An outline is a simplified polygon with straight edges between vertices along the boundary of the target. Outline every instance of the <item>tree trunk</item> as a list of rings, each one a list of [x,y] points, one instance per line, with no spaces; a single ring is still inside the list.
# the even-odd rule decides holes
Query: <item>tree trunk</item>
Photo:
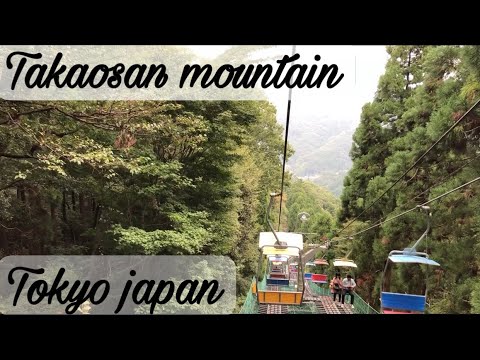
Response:
[[[56,204],[52,202],[50,204],[50,213],[51,229],[51,233],[50,242],[54,245],[56,245]]]
[[[0,226],[0,250],[6,250],[2,253],[5,254],[9,252],[7,252],[8,244],[8,240],[6,231],[2,228]]]
[[[71,194],[72,207],[73,211],[76,211],[75,193],[72,189]]]
[[[67,223],[67,219],[66,202],[66,191],[63,191],[62,206],[62,212],[63,220],[66,224]]]
[[[101,206],[99,205],[97,205],[95,212],[93,225],[92,228],[95,229],[98,223],[99,217],[100,219],[101,210]]]
[[[406,77],[406,85],[405,90],[408,90],[410,85],[410,73],[411,59],[412,49],[410,49],[408,56],[407,72]]]
[[[84,210],[84,196],[81,192],[79,195],[79,210],[80,214],[83,214]]]

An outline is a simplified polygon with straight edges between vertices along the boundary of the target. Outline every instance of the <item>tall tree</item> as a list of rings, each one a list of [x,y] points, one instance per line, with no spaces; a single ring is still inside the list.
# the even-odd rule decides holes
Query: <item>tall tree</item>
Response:
[[[346,221],[358,215],[407,170],[473,103],[478,97],[478,71],[479,57],[478,47],[432,46],[428,47],[389,47],[390,58],[373,103],[364,106],[361,123],[355,134],[352,150],[353,167],[345,181],[340,221]],[[478,230],[476,226],[478,202],[474,195],[478,192],[478,184],[454,194],[440,202],[432,203],[433,219],[433,230],[428,242],[421,244],[420,250],[426,250],[443,265],[430,278],[431,312],[470,312],[472,289],[478,278],[478,258],[475,258],[476,240]],[[480,168],[478,160],[478,109],[471,114],[392,189],[364,214],[349,232],[364,228],[379,219],[392,216],[426,201],[477,176]],[[365,280],[360,288],[361,293],[377,302],[381,271],[388,252],[393,249],[402,249],[412,244],[422,233],[426,226],[425,218],[416,213],[411,213],[406,216],[358,236],[351,243]],[[398,274],[407,287],[419,287],[406,271]]]

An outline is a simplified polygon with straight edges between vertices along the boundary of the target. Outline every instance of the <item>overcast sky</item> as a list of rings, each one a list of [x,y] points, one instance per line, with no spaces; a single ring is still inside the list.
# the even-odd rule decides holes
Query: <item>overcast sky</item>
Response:
[[[323,60],[317,63],[320,66],[324,63],[328,64],[337,63],[340,71],[344,73],[345,77],[337,88],[324,90],[320,93],[310,90],[294,88],[292,93],[291,126],[295,126],[296,120],[312,117],[330,122],[339,121],[347,121],[356,125],[359,121],[362,106],[373,99],[376,90],[379,77],[383,74],[388,55],[384,46],[297,46],[295,51],[301,54],[299,62],[309,64],[316,63],[313,58],[317,53]],[[279,122],[285,124],[288,94],[288,88],[284,87],[279,91],[267,91],[268,97],[277,107],[277,117]],[[201,57],[210,60],[221,54],[231,46],[187,46]],[[265,51],[270,55],[292,54],[292,46],[279,46]]]

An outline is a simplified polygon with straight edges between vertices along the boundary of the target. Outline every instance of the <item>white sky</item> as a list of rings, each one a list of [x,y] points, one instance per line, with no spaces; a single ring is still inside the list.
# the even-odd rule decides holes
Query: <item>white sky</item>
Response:
[[[383,74],[388,55],[384,46],[297,46],[295,51],[301,54],[302,63],[310,64],[314,63],[313,56],[319,54],[325,62],[319,61],[317,65],[337,63],[340,71],[345,73],[345,77],[343,81],[346,85],[341,89],[335,88],[319,93],[311,90],[294,88],[292,94],[291,119],[291,127],[296,123],[295,119],[301,119],[309,117],[314,117],[320,121],[346,121],[358,125],[362,106],[373,99],[380,75]],[[269,98],[277,107],[277,117],[279,122],[285,124],[288,93],[288,87],[279,91],[266,89]],[[232,46],[186,46],[201,57],[210,60],[220,55]],[[292,46],[279,46],[272,49],[262,50],[261,54],[277,55],[292,54]]]

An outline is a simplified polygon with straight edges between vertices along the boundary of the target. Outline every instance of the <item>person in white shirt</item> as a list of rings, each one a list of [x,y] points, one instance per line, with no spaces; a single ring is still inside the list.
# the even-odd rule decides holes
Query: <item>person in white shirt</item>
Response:
[[[356,284],[354,280],[350,274],[348,274],[346,278],[343,279],[342,284],[343,289],[342,298],[342,304],[344,304],[345,297],[348,293],[349,294],[351,299],[351,305],[353,305],[354,301],[353,291],[356,286]]]

